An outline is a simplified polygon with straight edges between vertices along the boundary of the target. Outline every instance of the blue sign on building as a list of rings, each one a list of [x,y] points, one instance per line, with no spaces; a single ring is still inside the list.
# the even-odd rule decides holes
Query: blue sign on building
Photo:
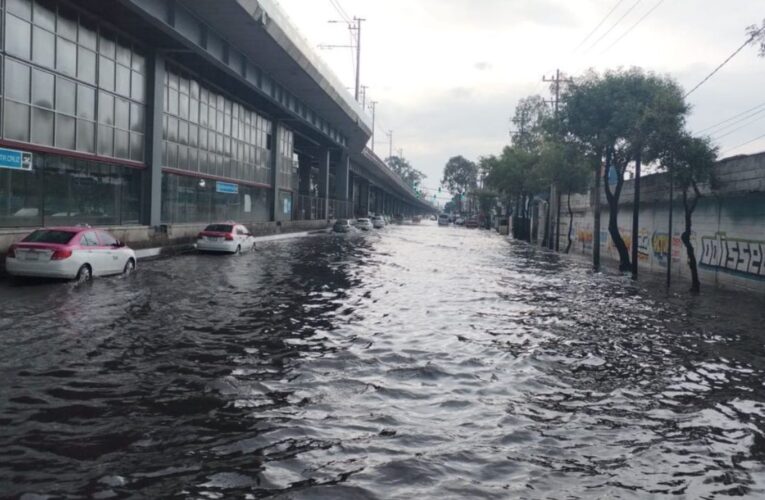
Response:
[[[238,185],[233,183],[229,183],[217,181],[216,184],[216,192],[220,193],[231,194],[238,194]]]
[[[0,168],[27,171],[32,171],[32,153],[15,150],[0,148]]]

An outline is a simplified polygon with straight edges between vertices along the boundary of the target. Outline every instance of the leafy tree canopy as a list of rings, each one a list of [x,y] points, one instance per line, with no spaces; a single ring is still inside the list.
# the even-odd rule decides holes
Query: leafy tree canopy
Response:
[[[759,53],[761,57],[765,57],[765,20],[763,20],[761,26],[755,25],[757,24],[747,27],[747,33],[750,37],[753,44],[759,45]]]
[[[520,99],[515,109],[515,113],[511,120],[514,129],[511,133],[512,145],[517,148],[529,152],[538,150],[541,144],[546,131],[546,127],[552,116],[550,109],[543,97],[538,95],[534,95]]]
[[[449,159],[444,168],[444,173],[442,183],[453,194],[466,192],[471,189],[475,188],[477,184],[478,168],[474,162],[468,160],[461,156],[456,156]]]
[[[386,162],[390,168],[396,172],[406,183],[413,187],[427,177],[424,173],[414,168],[405,158],[398,156],[393,156],[386,159]]]

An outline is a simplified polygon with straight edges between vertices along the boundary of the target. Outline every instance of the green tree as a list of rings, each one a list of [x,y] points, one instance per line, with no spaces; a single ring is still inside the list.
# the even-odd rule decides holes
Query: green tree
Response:
[[[569,253],[573,240],[573,211],[571,205],[571,196],[575,193],[583,193],[588,187],[589,174],[593,169],[593,163],[597,164],[597,159],[587,155],[580,145],[572,141],[567,142],[559,140],[549,140],[543,145],[539,161],[539,172],[543,183],[555,184],[561,193],[566,193],[569,219],[566,249],[564,253]]]
[[[708,184],[713,188],[717,187],[714,175],[714,168],[717,158],[718,148],[711,145],[710,139],[705,137],[693,137],[685,131],[671,138],[666,139],[665,146],[659,155],[663,164],[668,170],[675,185],[681,191],[684,210],[684,229],[681,238],[686,250],[692,281],[691,291],[697,294],[700,290],[700,285],[695,250],[691,241],[692,227],[692,216],[702,195],[699,185]]]
[[[533,95],[520,99],[515,109],[514,115],[511,120],[514,128],[511,132],[512,146],[528,152],[533,152],[537,151],[541,145],[546,132],[546,126],[552,115],[548,105],[542,96],[537,95]]]
[[[449,159],[444,168],[442,183],[452,194],[467,194],[477,186],[478,168],[474,162],[468,160],[461,156],[456,156]],[[461,202],[458,206],[460,211],[462,210]]]
[[[618,222],[619,202],[628,165],[634,164],[638,174],[642,162],[652,159],[645,156],[649,143],[656,137],[677,132],[684,122],[684,117],[688,109],[684,101],[682,90],[673,80],[634,68],[630,70],[609,71],[602,76],[592,72],[568,87],[563,96],[564,103],[562,117],[564,130],[577,141],[586,152],[602,160],[606,167],[601,170],[609,211],[608,231],[620,257],[620,270],[626,271],[631,269],[629,252],[619,231]],[[596,199],[599,199],[600,187],[600,161],[596,169]],[[595,212],[595,232],[599,234],[600,218],[598,201]],[[609,169],[614,169],[616,174],[616,185],[612,188],[609,183]],[[599,245],[597,241],[594,258],[595,266],[599,266]]]
[[[396,172],[406,183],[414,188],[424,179],[426,178],[426,175],[412,166],[409,161],[402,157],[395,155],[386,159],[386,162],[390,168]]]

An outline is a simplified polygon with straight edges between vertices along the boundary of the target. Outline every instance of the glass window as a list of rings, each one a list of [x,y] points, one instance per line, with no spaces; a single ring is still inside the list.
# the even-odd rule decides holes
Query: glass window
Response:
[[[132,54],[132,58],[131,67],[132,69],[141,73],[145,73],[145,60],[144,56],[134,51]]]
[[[97,47],[97,28],[95,24],[86,19],[81,18],[78,34],[78,38],[79,44],[95,51]]]
[[[129,141],[128,132],[123,131],[115,128],[114,135],[115,133],[114,144],[114,156],[120,158],[129,158]]]
[[[57,24],[57,33],[71,40],[76,41],[77,39],[77,13],[60,4],[59,8]]]
[[[40,187],[39,177],[36,172],[24,172],[0,169],[0,227],[11,227],[40,226],[42,222],[39,191]]]
[[[4,138],[25,142],[29,142],[30,106],[16,103],[6,100],[4,112]]]
[[[80,241],[80,246],[89,246],[87,247],[99,246],[99,242],[94,231],[90,231],[83,234]]]
[[[7,7],[8,11],[13,13],[30,21],[31,17],[31,0],[7,0]]]
[[[46,72],[34,69],[32,71],[32,102],[34,105],[50,109],[53,109],[54,97],[54,75]]]
[[[30,102],[30,68],[23,64],[17,62],[10,59],[6,59],[5,82],[5,88],[6,96],[19,101],[26,103]]]
[[[59,36],[57,39],[56,64],[56,69],[61,72],[70,76],[76,76],[77,64],[77,46],[73,43]]]
[[[116,67],[116,93],[126,97],[130,97],[130,70],[126,67],[119,64]]]
[[[96,77],[96,55],[94,52],[83,47],[78,47],[77,74],[78,78],[94,85]],[[82,33],[81,29],[80,33]]]
[[[7,53],[26,60],[30,60],[31,42],[31,25],[28,23],[12,15],[6,15],[5,49]]]
[[[70,80],[56,76],[56,110],[60,112],[66,113],[71,115],[75,115],[76,109],[75,104],[76,100],[75,96],[76,90],[76,84]]]
[[[35,26],[33,34],[33,59],[36,63],[46,67],[53,68],[55,63],[55,36],[50,32]]]
[[[110,125],[114,125],[115,121],[114,114],[114,98],[111,94],[104,92],[99,92],[98,99],[98,119],[99,123]]]
[[[32,133],[31,142],[38,144],[49,146],[54,146],[54,113],[48,110],[32,107]]]
[[[99,85],[100,87],[110,91],[114,91],[115,85],[115,62],[102,56],[99,59]]]
[[[117,98],[116,101],[115,122],[117,127],[128,130],[129,126],[129,119],[130,105],[129,101],[125,99]]]
[[[55,143],[56,147],[72,150],[75,150],[75,128],[76,124],[74,118],[65,115],[57,114],[56,117],[56,130]]]
[[[145,90],[145,81],[143,75],[134,71],[133,70],[131,81],[131,97],[136,100],[140,102],[144,102]]]
[[[95,92],[92,88],[78,83],[77,90],[77,116],[80,118],[84,118],[90,120],[95,120]]]
[[[112,246],[117,244],[117,239],[110,234],[104,231],[97,231],[102,246]]]
[[[51,31],[55,30],[56,16],[56,3],[51,0],[35,0],[33,23]]]
[[[118,43],[116,49],[117,49],[116,56],[116,61],[119,63],[128,67],[131,65],[131,51],[130,46],[123,43]]]
[[[130,135],[130,159],[136,161],[144,161],[144,134],[132,133]]]
[[[134,103],[130,103],[130,130],[136,132],[144,132],[145,128],[144,121],[144,108],[142,105]]]
[[[92,153],[95,153],[95,127],[94,123],[86,120],[78,119],[77,122],[76,150]]]
[[[100,35],[99,42],[99,53],[100,53],[111,59],[115,59],[115,48],[116,46],[114,37],[110,34],[102,31]]]
[[[99,155],[108,156],[114,156],[114,130],[111,126],[99,125],[98,128],[98,147],[97,151]]]
[[[168,95],[168,112],[174,116],[178,116],[178,103],[179,95],[177,91],[171,88]]]

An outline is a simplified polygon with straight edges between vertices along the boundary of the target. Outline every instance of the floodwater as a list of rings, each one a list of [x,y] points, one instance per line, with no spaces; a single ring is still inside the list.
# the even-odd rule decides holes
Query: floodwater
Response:
[[[506,240],[492,232],[421,224],[362,235],[326,235],[260,244],[256,252],[241,256],[190,255],[141,264],[133,277],[98,279],[91,284],[0,284],[0,498],[266,498],[322,499],[381,498],[708,498],[765,496],[765,334],[762,299],[712,292],[692,299],[680,289],[668,297],[655,282],[636,284],[620,276],[591,273],[586,263]]]

